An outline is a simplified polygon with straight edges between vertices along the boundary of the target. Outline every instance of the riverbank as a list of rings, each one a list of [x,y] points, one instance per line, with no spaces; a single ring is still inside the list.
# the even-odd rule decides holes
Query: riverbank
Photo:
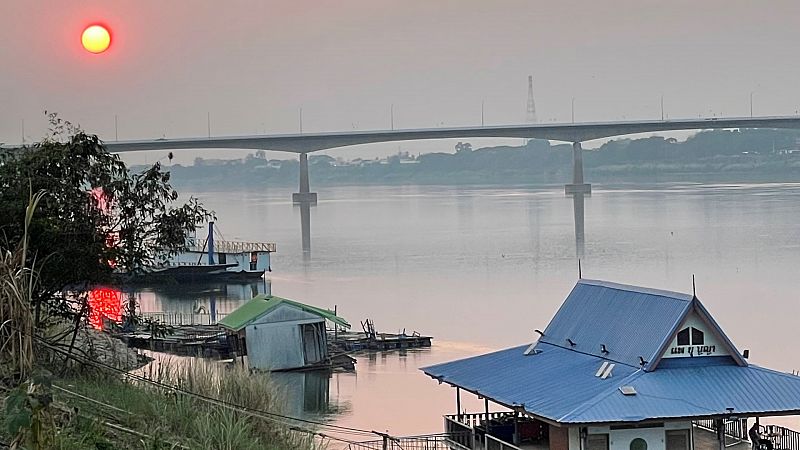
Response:
[[[49,399],[48,404],[28,416],[42,424],[39,436],[40,448],[83,449],[88,448],[111,449],[169,448],[240,449],[273,449],[314,448],[311,435],[290,430],[285,422],[276,419],[282,412],[283,396],[271,379],[265,376],[254,377],[242,367],[224,367],[216,363],[190,359],[179,363],[166,360],[137,375],[127,375],[123,370],[78,356],[74,359],[80,363],[62,375],[38,375],[31,384],[23,385],[28,396]],[[18,419],[11,411],[3,408],[3,419],[7,424]],[[8,389],[5,402],[18,398],[18,390]],[[3,429],[2,442],[11,442],[13,438]]]

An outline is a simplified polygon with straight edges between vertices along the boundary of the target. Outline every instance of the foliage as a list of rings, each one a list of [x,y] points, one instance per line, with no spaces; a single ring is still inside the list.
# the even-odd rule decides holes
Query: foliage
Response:
[[[11,391],[5,401],[5,414],[6,430],[14,439],[11,447],[23,446],[31,450],[47,449],[52,448],[55,432],[55,427],[50,406],[53,402],[51,374],[43,369],[34,373],[30,380]]]
[[[159,264],[182,249],[189,233],[193,232],[198,224],[212,216],[196,199],[190,198],[184,203],[178,202],[178,195],[170,183],[170,174],[163,171],[159,162],[139,173],[130,173],[117,155],[109,153],[97,137],[89,134],[51,114],[51,132],[45,139],[28,147],[0,155],[0,246],[7,249],[16,248],[23,239],[24,230],[25,202],[30,191],[44,191],[48,194],[40,201],[39,212],[30,223],[28,261],[39,260],[41,264],[37,289],[33,296],[33,302],[37,310],[60,318],[72,318],[87,311],[85,294],[92,285],[116,282],[115,273],[135,274],[148,266]]]

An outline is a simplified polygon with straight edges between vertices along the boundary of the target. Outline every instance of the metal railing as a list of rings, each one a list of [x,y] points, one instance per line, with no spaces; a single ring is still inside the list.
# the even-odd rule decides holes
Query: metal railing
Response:
[[[445,417],[449,418],[455,421],[470,427],[474,427],[482,424],[486,419],[486,413],[472,413],[466,414],[458,414],[446,415]],[[513,413],[505,412],[491,412],[488,414],[489,420],[504,418],[513,415]]]
[[[349,443],[345,450],[471,450],[457,444],[455,446],[449,436],[441,435],[426,435],[424,436],[394,437],[389,437],[379,440],[360,442]]]
[[[466,414],[445,415],[445,432],[451,442],[461,448],[473,450],[521,450],[516,446],[491,435],[492,429],[490,424],[488,435],[486,432],[485,423],[487,414],[483,413]],[[490,420],[502,419],[513,415],[513,413],[505,412],[494,412],[488,414]]]
[[[219,240],[214,240],[214,248],[215,252],[229,253],[260,252],[276,252],[276,243],[250,242],[231,241]],[[188,245],[186,249],[193,251],[198,251],[202,252],[207,250],[207,239],[197,239],[192,245]]]
[[[772,442],[774,450],[800,450],[800,432],[776,425],[762,425],[758,427],[761,438]],[[749,441],[747,419],[725,420],[725,435],[743,441]],[[694,425],[711,431],[716,431],[715,421],[711,419],[694,421]]]
[[[192,325],[214,325],[228,314],[226,313],[217,313],[213,319],[211,314],[205,313],[193,313],[171,312],[145,312],[140,313],[140,317],[156,320],[163,324],[171,326]]]
[[[796,431],[783,427],[775,425],[764,425],[759,427],[759,431],[762,438],[772,441],[775,450],[800,450],[800,434]]]
[[[486,435],[487,441],[486,450],[520,450],[519,448],[513,445],[489,435]]]
[[[726,420],[724,424],[725,432],[726,436],[735,438],[741,440],[748,440],[748,434],[747,419],[735,419],[733,420]],[[714,419],[706,419],[694,421],[694,425],[713,432],[716,432],[716,424]]]
[[[444,419],[445,432],[448,438],[455,444],[466,449],[473,449],[475,446],[475,433],[474,428],[458,421],[449,416],[445,416]]]

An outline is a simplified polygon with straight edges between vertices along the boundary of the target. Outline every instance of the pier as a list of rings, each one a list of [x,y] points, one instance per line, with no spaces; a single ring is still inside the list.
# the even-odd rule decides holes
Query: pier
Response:
[[[216,322],[227,315],[219,314],[213,317],[209,314],[153,313],[144,313],[143,317],[157,320],[171,328],[172,334],[157,335],[145,330],[130,332],[118,332],[112,333],[132,347],[184,356],[196,356],[208,358],[224,359],[239,358],[247,355],[247,346],[244,341],[229,333]],[[344,331],[338,327],[325,330],[329,357],[324,363],[309,365],[300,369],[309,370],[331,368],[353,369],[353,361],[349,354],[362,351],[387,351],[431,347],[433,338],[414,331],[409,334],[404,330],[397,333],[377,332],[371,319],[361,321],[362,331]]]

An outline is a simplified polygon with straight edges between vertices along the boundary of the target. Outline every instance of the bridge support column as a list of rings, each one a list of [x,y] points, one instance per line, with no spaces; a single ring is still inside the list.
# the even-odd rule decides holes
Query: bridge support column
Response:
[[[313,204],[317,204],[317,193],[310,192],[309,180],[308,159],[307,153],[300,153],[300,160],[299,187],[299,192],[292,194],[293,203],[298,204],[304,203]]]
[[[582,151],[581,142],[573,142],[573,177],[572,184],[565,185],[565,195],[580,194],[591,194],[591,185],[584,182]]]

